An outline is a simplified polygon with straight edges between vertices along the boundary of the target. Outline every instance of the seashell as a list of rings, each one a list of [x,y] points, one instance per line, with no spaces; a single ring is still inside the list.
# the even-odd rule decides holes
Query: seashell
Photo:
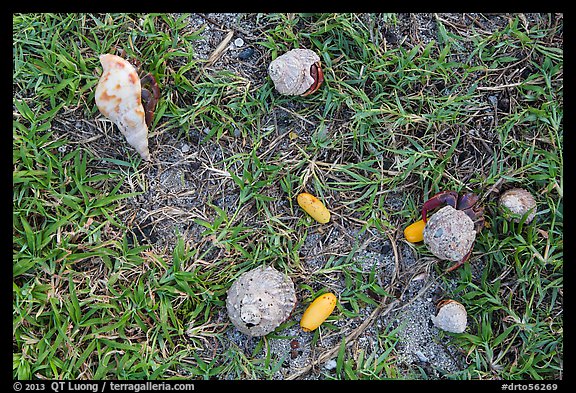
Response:
[[[459,262],[470,250],[474,243],[476,236],[476,231],[472,219],[466,215],[464,211],[455,209],[451,206],[447,205],[436,212],[428,219],[424,228],[423,236],[423,240],[432,254],[441,259]]]
[[[242,274],[232,285],[227,292],[226,305],[230,320],[238,330],[247,335],[254,336],[262,336],[271,332],[283,322],[288,319],[295,307],[297,299],[293,282],[290,278],[271,267],[259,267]]]
[[[530,223],[535,217],[537,209],[535,200],[531,193],[524,189],[520,188],[514,188],[503,192],[499,199],[500,210],[507,219],[510,219],[517,223],[519,223],[523,216],[527,214],[525,221],[525,223]]]
[[[461,303],[450,299],[442,301],[438,304],[438,312],[436,316],[431,316],[431,320],[435,326],[443,330],[454,333],[461,333],[465,331],[467,324],[467,313],[465,308]]]
[[[148,129],[145,119],[145,111],[142,103],[140,79],[135,68],[127,60],[112,54],[104,54],[99,56],[103,71],[95,92],[95,101],[100,112],[115,123],[130,145],[134,147],[144,160],[151,160],[148,146]]]
[[[272,80],[277,91],[282,94],[289,95],[306,95],[311,93],[319,88],[323,80],[323,74],[320,65],[320,58],[314,51],[307,49],[292,49],[273,60],[268,67],[268,72]]]

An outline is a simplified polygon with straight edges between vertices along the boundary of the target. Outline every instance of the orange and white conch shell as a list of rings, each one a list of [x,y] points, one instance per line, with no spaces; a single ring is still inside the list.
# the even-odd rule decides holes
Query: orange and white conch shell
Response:
[[[128,143],[133,146],[144,160],[151,160],[148,145],[148,129],[145,119],[145,111],[142,104],[140,79],[135,68],[127,60],[112,54],[105,54],[98,56],[104,69],[95,92],[95,99],[97,107],[103,115],[114,122],[125,137]]]

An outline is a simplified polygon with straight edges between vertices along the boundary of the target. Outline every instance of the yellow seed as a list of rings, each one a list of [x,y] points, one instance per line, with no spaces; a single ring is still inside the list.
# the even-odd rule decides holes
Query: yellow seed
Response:
[[[316,298],[308,307],[305,311],[301,319],[300,324],[301,327],[304,331],[309,332],[314,330],[320,326],[328,317],[333,311],[336,305],[337,300],[335,295],[332,293],[325,293]]]
[[[419,242],[423,240],[423,234],[425,223],[423,220],[418,220],[404,229],[404,235],[407,241],[414,243]]]
[[[302,193],[297,196],[297,201],[301,208],[309,214],[313,218],[320,223],[327,223],[330,219],[331,215],[329,211],[321,201],[316,197],[308,193]]]

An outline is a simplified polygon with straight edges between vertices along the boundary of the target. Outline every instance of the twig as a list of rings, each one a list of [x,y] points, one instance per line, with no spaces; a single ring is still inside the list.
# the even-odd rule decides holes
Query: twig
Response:
[[[301,115],[295,112],[280,105],[277,105],[275,106],[283,110],[288,113],[289,113],[303,121],[306,122],[311,125],[315,125],[313,122],[307,119]]]
[[[226,30],[225,26],[219,23],[213,19],[202,13],[198,13],[199,17],[200,16],[208,22],[214,25],[221,30],[225,31]],[[235,24],[233,26],[229,26],[228,29],[230,29],[234,30],[243,34],[244,36],[254,38],[252,37],[256,37],[248,31],[239,26]]]
[[[391,303],[387,304],[389,297],[384,297],[376,308],[372,312],[369,317],[364,320],[361,325],[360,325],[345,337],[346,346],[352,344],[357,337],[372,324],[377,317],[388,314],[400,301],[399,299],[394,299]],[[297,378],[307,373],[316,365],[323,363],[334,356],[340,349],[340,345],[339,344],[320,355],[317,359],[312,361],[309,365],[290,375],[285,379],[292,380]],[[399,268],[399,254],[397,250],[396,244],[392,236],[388,233],[387,233],[393,249],[395,258],[395,271],[386,292],[392,293],[395,283],[395,279],[399,276],[398,272]]]
[[[216,48],[209,57],[207,61],[202,68],[202,72],[208,67],[217,61],[228,48],[228,45],[234,34],[234,33],[231,29],[226,36],[220,44]],[[195,83],[200,77],[201,73],[199,73],[194,80]]]
[[[398,299],[391,302],[383,312],[383,310],[388,299],[386,296],[384,299],[365,321],[346,337],[346,346],[352,344],[357,337],[380,315],[385,315],[390,312],[399,301]],[[338,345],[320,355],[317,360],[313,361],[307,366],[292,374],[285,379],[289,380],[293,380],[309,372],[312,368],[314,366],[318,364],[323,363],[335,355],[341,347]]]

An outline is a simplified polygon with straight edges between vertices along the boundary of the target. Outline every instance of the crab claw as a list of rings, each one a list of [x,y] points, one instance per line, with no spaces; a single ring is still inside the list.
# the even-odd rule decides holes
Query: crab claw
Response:
[[[473,193],[468,193],[460,197],[457,204],[457,209],[464,211],[470,218],[474,223],[477,234],[481,231],[484,226],[485,219],[484,218],[484,207],[478,204],[479,197]]]
[[[306,96],[314,92],[319,89],[324,80],[324,77],[320,62],[316,62],[318,63],[313,64],[310,69],[310,74],[314,80],[314,82],[312,86],[302,95]]]
[[[462,195],[458,201],[457,205],[457,209],[460,210],[464,210],[470,208],[476,204],[479,198],[479,197],[475,194],[471,192],[463,195]]]
[[[443,191],[436,194],[424,203],[422,209],[422,218],[425,223],[427,220],[427,213],[432,210],[443,205],[449,205],[455,208],[458,200],[458,196],[457,192],[453,191]]]

